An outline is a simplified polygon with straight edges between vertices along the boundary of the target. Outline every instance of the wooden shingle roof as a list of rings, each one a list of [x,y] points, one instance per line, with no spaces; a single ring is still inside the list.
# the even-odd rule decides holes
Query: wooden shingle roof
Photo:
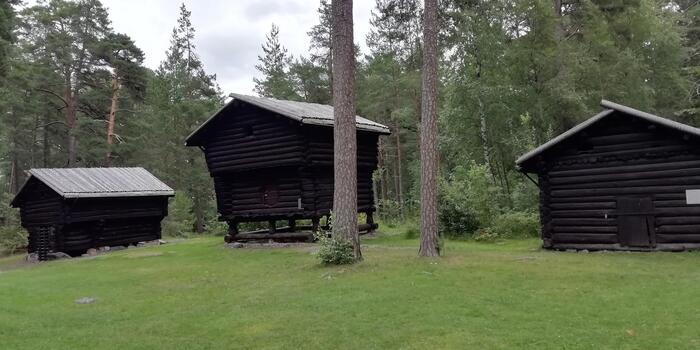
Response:
[[[602,100],[600,105],[605,108],[604,110],[543,144],[519,157],[516,161],[516,166],[520,169],[524,168],[526,163],[532,160],[544,152],[552,148],[558,144],[586,129],[597,122],[611,115],[615,112],[620,112],[635,117],[672,129],[696,136],[700,137],[700,128],[698,128],[655,115],[626,106],[606,100]]]
[[[207,128],[208,124],[220,115],[228,106],[237,101],[241,101],[278,114],[297,121],[303,124],[333,127],[334,123],[333,110],[333,106],[321,104],[257,97],[239,94],[230,94],[231,100],[187,137],[186,142],[187,146],[193,145],[198,134]],[[356,116],[356,129],[382,134],[390,134],[390,129],[386,126],[367,119],[360,116]]]
[[[29,170],[29,177],[11,203],[13,207],[28,183],[33,179],[42,182],[64,198],[91,198],[114,197],[151,196],[174,196],[174,190],[168,186],[142,167],[120,168],[114,167],[112,168],[38,168]]]

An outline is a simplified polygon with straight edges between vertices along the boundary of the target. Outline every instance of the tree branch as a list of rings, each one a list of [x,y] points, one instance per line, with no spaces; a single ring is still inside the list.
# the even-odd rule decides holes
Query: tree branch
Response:
[[[50,90],[41,88],[36,88],[35,90],[51,94],[59,99],[67,106],[69,105],[67,101],[61,96],[54,92]]]

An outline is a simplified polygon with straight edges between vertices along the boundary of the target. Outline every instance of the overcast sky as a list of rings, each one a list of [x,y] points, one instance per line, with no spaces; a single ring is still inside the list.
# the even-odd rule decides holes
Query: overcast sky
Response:
[[[248,94],[253,94],[253,78],[258,75],[255,66],[258,55],[262,52],[261,46],[273,22],[280,27],[280,38],[282,43],[293,56],[308,55],[309,40],[307,34],[310,28],[318,22],[317,11],[319,0],[185,0],[186,7],[192,12],[192,23],[196,30],[197,51],[204,63],[206,71],[210,74],[216,74],[218,83],[226,94],[233,92]],[[146,54],[145,66],[156,68],[167,50],[172,29],[175,25],[182,0],[101,0],[108,9],[114,30],[129,35]],[[374,6],[374,0],[354,0],[355,41],[362,49],[366,48],[365,37],[369,29],[369,20],[371,11]]]

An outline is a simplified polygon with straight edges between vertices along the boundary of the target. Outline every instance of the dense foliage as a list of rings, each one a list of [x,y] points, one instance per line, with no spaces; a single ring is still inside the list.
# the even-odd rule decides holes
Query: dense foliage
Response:
[[[439,83],[440,215],[443,232],[457,236],[515,236],[535,233],[537,190],[513,165],[517,156],[597,112],[601,97],[693,124],[699,123],[698,17],[700,10],[695,1],[679,0],[442,0],[440,6],[440,78]],[[143,54],[128,36],[113,31],[106,10],[98,0],[50,0],[21,8],[16,0],[0,4],[0,179],[4,207],[25,179],[28,168],[76,166],[145,166],[182,194],[174,200],[178,220],[167,223],[180,235],[204,231],[216,222],[213,188],[200,151],[183,147],[183,139],[223,102],[215,77],[205,71],[196,52],[195,37],[189,11],[182,5],[165,59],[155,71],[142,67]],[[377,0],[371,20],[366,52],[357,51],[357,113],[390,126],[393,134],[380,140],[380,167],[375,176],[379,213],[384,220],[410,220],[415,215],[419,196],[418,140],[421,104],[421,0]],[[273,27],[261,49],[255,91],[264,96],[330,104],[332,97],[330,1],[320,0],[318,23],[309,28],[309,57],[291,57],[278,37],[285,28]],[[7,211],[0,211],[6,226],[15,225]],[[110,115],[115,122],[110,132]]]

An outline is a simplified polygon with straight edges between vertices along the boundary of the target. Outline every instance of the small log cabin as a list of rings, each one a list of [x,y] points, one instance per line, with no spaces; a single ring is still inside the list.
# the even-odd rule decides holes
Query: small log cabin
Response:
[[[204,153],[209,170],[214,182],[220,220],[229,223],[229,232],[225,241],[259,239],[308,239],[308,233],[294,232],[303,227],[295,225],[298,219],[312,219],[311,231],[319,227],[320,217],[329,215],[332,209],[334,176],[333,165],[333,106],[232,94],[232,100],[211,117],[187,138],[186,145],[199,147]],[[367,223],[360,229],[371,230],[377,228],[371,217],[375,209],[372,182],[372,172],[377,168],[378,142],[379,136],[391,133],[387,127],[364,118],[357,116],[357,161],[358,211],[367,214]],[[244,233],[238,231],[238,224],[245,222],[269,222],[269,230]],[[288,221],[288,227],[276,227],[276,221]]]
[[[63,169],[31,169],[27,180],[12,201],[10,206],[20,208],[21,224],[29,233],[28,252],[38,254],[40,260],[46,260],[52,252],[61,252],[73,255],[78,255],[91,248],[134,244],[140,242],[161,239],[161,220],[167,215],[168,198],[174,195],[173,190],[143,168],[65,168]]]
[[[520,157],[516,162],[519,171],[537,175],[540,194],[541,237],[545,248],[558,249],[621,250],[683,250],[700,248],[700,129],[604,100],[600,103],[605,109],[598,114]]]

